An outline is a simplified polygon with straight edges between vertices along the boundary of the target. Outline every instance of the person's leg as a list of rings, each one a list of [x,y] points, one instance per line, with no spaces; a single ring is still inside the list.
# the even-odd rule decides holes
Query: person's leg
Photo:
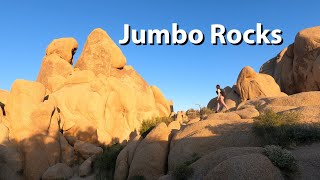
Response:
[[[220,102],[228,111],[229,109],[227,105],[226,105],[224,101],[224,97],[222,97],[220,98]]]
[[[218,100],[216,108],[216,113],[218,113],[220,108],[220,104],[219,100]]]

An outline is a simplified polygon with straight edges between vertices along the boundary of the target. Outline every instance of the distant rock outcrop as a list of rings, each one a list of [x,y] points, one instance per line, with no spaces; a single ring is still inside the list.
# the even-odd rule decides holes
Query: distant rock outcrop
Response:
[[[301,31],[296,35],[295,42],[283,50],[274,58],[263,64],[260,70],[260,73],[268,74],[272,76],[280,86],[282,91],[288,94],[293,94],[301,92],[312,91],[316,91],[320,90],[320,26],[311,28],[305,29]]]

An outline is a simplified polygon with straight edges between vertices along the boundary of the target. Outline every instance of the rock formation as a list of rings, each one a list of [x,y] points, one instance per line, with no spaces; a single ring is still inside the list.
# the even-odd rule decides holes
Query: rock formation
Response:
[[[282,93],[278,85],[271,76],[264,74],[260,74],[255,72],[251,67],[247,66],[242,69],[238,76],[237,80],[236,85],[231,88],[229,87],[224,88],[223,90],[225,93],[225,102],[230,110],[234,110],[243,102],[248,100],[253,99],[264,97],[269,97],[286,96],[286,94]],[[217,98],[212,98],[206,107],[212,110],[216,110],[217,103]],[[222,111],[227,110],[223,107]]]
[[[247,66],[242,69],[238,77],[237,81],[236,86],[239,92],[241,99],[241,101],[244,101],[261,97],[266,97],[283,96],[286,94],[282,93],[279,87],[271,76],[263,74],[259,74],[255,72],[252,68]]]
[[[311,91],[319,89],[319,35],[319,27],[303,30],[298,34],[294,43],[280,53],[278,57],[263,65],[261,73],[257,73],[250,67],[243,68],[239,75],[235,86],[225,88],[226,102],[231,110],[221,113],[213,113],[207,109],[183,111],[173,113],[173,102],[166,99],[158,87],[149,85],[131,66],[126,65],[126,58],[104,30],[98,28],[90,34],[78,61],[73,69],[73,56],[78,46],[74,38],[63,38],[54,40],[48,47],[36,82],[16,80],[13,84],[10,92],[0,90],[0,179],[28,180],[41,179],[94,179],[96,175],[94,169],[97,158],[107,155],[103,146],[119,143],[125,146],[116,158],[114,180],[134,179],[143,176],[146,180],[161,179],[173,179],[178,166],[191,171],[190,179],[286,179],[282,169],[275,166],[264,151],[263,142],[252,130],[254,118],[270,109],[279,114],[293,112],[300,114],[300,123],[311,124],[320,121],[320,91]],[[319,142],[308,146],[298,146],[291,150],[297,161],[299,172],[293,176],[298,179],[319,179]],[[175,119],[167,124],[163,122],[149,129],[149,133],[142,136],[138,133],[142,122],[156,117],[169,117]],[[215,108],[216,98],[207,103],[209,108]],[[281,90],[289,94],[301,92],[293,95],[285,95]],[[207,110],[206,116],[202,116],[201,112]]]
[[[319,102],[320,97],[320,93],[319,91],[316,91],[312,92],[306,92],[295,94],[290,96],[278,97],[277,98],[273,97],[257,99],[248,101],[244,104],[243,104],[238,108],[248,110],[246,109],[251,109],[255,107],[257,107],[260,112],[265,112],[263,111],[271,110],[277,113],[295,112],[299,114],[300,116],[300,120],[303,122],[319,122],[320,120],[320,100]]]
[[[250,154],[248,155],[236,156],[228,159],[222,162],[212,169],[203,179],[206,180],[212,180],[235,179],[244,180],[249,179],[256,179],[267,180],[271,179],[276,180],[282,180],[284,179],[279,169],[273,165],[271,161],[265,156],[261,154]]]
[[[281,88],[282,91],[288,94],[292,94],[301,92],[312,91],[316,91],[320,90],[320,26],[311,28],[305,29],[299,32],[296,36],[294,43],[289,46],[281,51],[277,56],[262,65],[260,72],[271,75],[274,78]]]
[[[120,49],[112,40],[104,30],[98,28],[91,32],[86,42],[82,53],[80,57],[75,66],[75,68],[79,68],[81,70],[90,70],[96,74],[94,75],[103,74],[110,77],[112,68],[116,68],[121,69],[126,65],[126,58],[122,53]]]
[[[201,156],[216,150],[227,147],[244,147],[257,146],[262,145],[260,141],[251,131],[251,127],[252,119],[220,119],[212,118],[208,117],[208,119],[200,122],[189,125],[180,131],[172,138],[170,146],[170,151],[168,161],[168,170],[171,171],[175,169],[179,165],[191,159],[194,153]]]
[[[52,91],[56,89],[55,87],[57,83],[56,80],[65,78],[71,74],[72,74],[73,70],[72,63],[73,65],[73,56],[75,53],[78,47],[77,41],[73,38],[62,38],[60,39],[56,39],[51,42],[47,48],[46,52],[46,56],[43,59],[39,74],[38,73],[37,81],[41,83],[50,91]]]
[[[55,73],[48,73],[47,66],[43,65],[38,77],[38,81],[43,83],[50,93],[50,98],[55,98],[57,107],[59,107],[61,118],[60,128],[64,131],[66,135],[75,136],[80,140],[88,141],[93,143],[98,142],[108,144],[115,140],[122,142],[128,138],[133,131],[138,130],[142,121],[154,117],[171,115],[170,106],[168,102],[157,87],[148,85],[142,77],[131,67],[126,65],[126,59],[121,51],[111,39],[106,32],[101,29],[95,29],[89,36],[82,53],[76,64],[74,71],[69,61],[72,57],[73,53],[76,48],[77,43],[69,43],[74,39],[62,39],[54,40],[49,46],[47,50],[47,56],[43,59],[46,63],[48,56],[54,56],[58,59],[60,63],[67,63],[70,68],[66,71],[59,66],[49,66]],[[63,43],[67,46],[61,46],[58,42]],[[58,73],[54,70],[64,71]],[[61,57],[69,59],[62,59]]]
[[[167,169],[166,164],[167,166],[167,160],[169,144],[169,137],[171,130],[167,127],[165,123],[161,123],[152,131],[148,134],[146,138],[141,141],[136,150],[132,161],[130,166],[128,179],[129,179],[135,176],[142,176],[148,179],[157,179],[165,174]]]
[[[79,168],[79,172],[75,173],[81,176],[90,175],[93,156],[103,152],[102,148],[96,146],[102,144],[108,145],[115,142],[124,143],[135,135],[139,129],[142,121],[171,114],[171,104],[157,87],[148,85],[146,81],[131,67],[126,65],[126,59],[119,48],[102,29],[96,29],[89,36],[75,69],[72,67],[74,55],[78,47],[76,40],[72,38],[55,39],[48,46],[36,82],[21,80],[14,82],[10,92],[0,91],[1,112],[0,121],[0,128],[1,152],[11,151],[3,155],[9,163],[16,151],[18,155],[16,160],[1,167],[13,170],[5,173],[0,179],[5,176],[11,179],[23,178],[19,173],[26,179],[52,179],[53,175],[61,169],[66,170],[61,174],[61,178],[70,178],[70,171],[63,166],[75,166],[76,160],[84,161]],[[21,167],[15,165],[21,163]]]

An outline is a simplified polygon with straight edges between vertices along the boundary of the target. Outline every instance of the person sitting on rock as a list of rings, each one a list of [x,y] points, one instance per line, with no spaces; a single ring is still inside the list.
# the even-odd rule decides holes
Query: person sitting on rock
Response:
[[[220,89],[220,85],[216,85],[216,90],[217,88],[216,92],[218,96],[217,97],[217,103],[218,101],[216,108],[216,113],[218,113],[220,108],[220,106],[224,106],[227,110],[229,109],[225,103],[224,101],[225,95],[224,90],[222,90]]]

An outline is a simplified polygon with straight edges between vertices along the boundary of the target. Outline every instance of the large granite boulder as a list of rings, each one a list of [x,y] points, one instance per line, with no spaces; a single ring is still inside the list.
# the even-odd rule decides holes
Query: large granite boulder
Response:
[[[320,90],[320,26],[308,28],[301,31],[297,34],[294,43],[284,49],[274,58],[262,65],[259,72],[271,75],[276,81],[281,88],[282,91],[288,94],[292,94],[301,92],[312,91],[316,91]]]
[[[281,91],[278,85],[273,78],[269,75],[256,73],[251,67],[247,66],[242,69],[238,77],[236,85],[240,95],[241,99],[241,101],[244,101],[261,97],[268,97],[285,96],[285,94],[281,92]]]
[[[119,47],[116,45],[105,31],[99,28],[92,31],[88,37],[86,42],[82,53],[75,66],[81,70],[89,70],[93,71],[96,75],[100,74],[109,75],[112,68],[117,68],[122,69],[126,64],[126,59]]]

